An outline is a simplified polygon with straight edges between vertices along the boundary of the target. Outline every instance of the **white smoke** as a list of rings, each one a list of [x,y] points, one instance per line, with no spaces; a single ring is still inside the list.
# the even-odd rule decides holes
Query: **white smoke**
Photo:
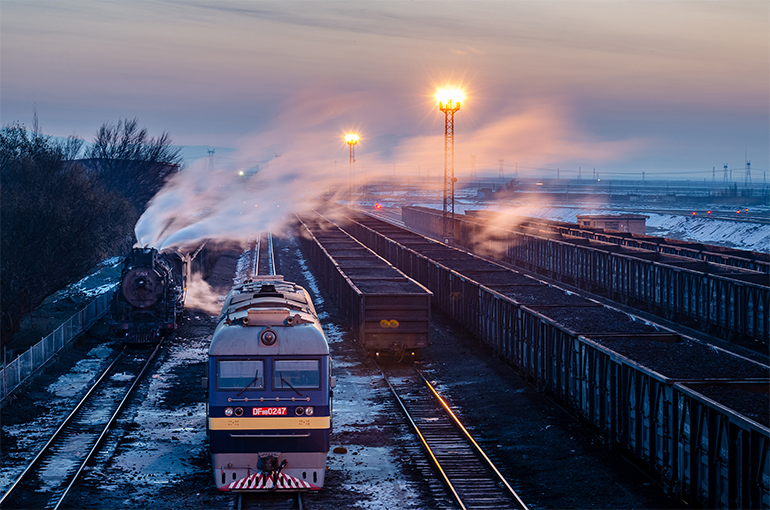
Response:
[[[213,316],[218,316],[221,312],[225,295],[220,295],[203,279],[202,275],[193,272],[187,283],[187,294],[185,300],[185,307],[189,309],[199,309]]]
[[[347,193],[351,185],[347,146],[343,142],[344,119],[357,117],[374,102],[360,94],[337,96],[317,91],[302,94],[294,98],[271,130],[243,140],[241,149],[235,159],[202,159],[174,175],[152,200],[135,228],[139,245],[161,248],[182,247],[204,240],[245,240],[259,232],[270,231],[280,234],[282,225],[295,213],[300,213],[318,205],[317,198]],[[555,108],[536,107],[510,115],[501,114],[499,120],[472,132],[461,133],[466,146],[498,155],[512,147],[522,159],[546,165],[570,158],[612,159],[637,147],[637,141],[593,141],[572,130],[563,112]],[[443,131],[430,129],[430,134],[406,138],[385,157],[378,152],[367,152],[359,164],[366,164],[366,177],[369,183],[397,178],[414,182],[420,165],[441,163],[443,159]],[[394,168],[409,168],[396,176]],[[458,162],[456,174],[461,175],[463,166]],[[368,138],[363,134],[360,144],[365,145]]]

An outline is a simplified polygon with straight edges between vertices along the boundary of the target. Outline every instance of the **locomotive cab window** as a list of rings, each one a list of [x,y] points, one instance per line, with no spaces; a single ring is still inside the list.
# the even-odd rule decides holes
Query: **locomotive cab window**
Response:
[[[320,364],[319,360],[275,360],[273,370],[273,385],[275,389],[286,389],[291,390],[320,388]]]
[[[252,389],[264,389],[264,362],[261,360],[222,360],[218,361],[217,382],[218,389],[233,389],[237,390]]]

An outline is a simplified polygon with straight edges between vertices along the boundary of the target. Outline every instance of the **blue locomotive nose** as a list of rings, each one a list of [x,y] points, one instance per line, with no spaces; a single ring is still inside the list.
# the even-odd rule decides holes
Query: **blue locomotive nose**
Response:
[[[294,283],[284,281],[282,276],[270,276],[236,285],[226,297],[219,323],[211,341],[208,354],[208,424],[209,446],[217,489],[224,491],[291,491],[318,490],[323,487],[331,430],[331,363],[328,344],[307,291]]]

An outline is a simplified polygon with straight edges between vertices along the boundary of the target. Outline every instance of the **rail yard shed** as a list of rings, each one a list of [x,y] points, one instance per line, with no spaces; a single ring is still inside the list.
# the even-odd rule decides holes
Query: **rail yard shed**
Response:
[[[636,234],[645,234],[646,221],[650,216],[634,214],[623,214],[619,215],[577,215],[577,222],[581,227],[598,228],[623,232],[628,232]]]

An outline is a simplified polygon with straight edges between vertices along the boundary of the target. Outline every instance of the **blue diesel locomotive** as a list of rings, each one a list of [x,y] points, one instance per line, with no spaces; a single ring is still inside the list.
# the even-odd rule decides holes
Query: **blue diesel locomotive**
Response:
[[[227,296],[209,350],[208,379],[208,433],[215,480],[219,491],[294,491],[317,490],[323,486],[332,422],[332,390],[334,383],[328,345],[309,295],[305,289],[278,276],[255,277],[233,288]]]

